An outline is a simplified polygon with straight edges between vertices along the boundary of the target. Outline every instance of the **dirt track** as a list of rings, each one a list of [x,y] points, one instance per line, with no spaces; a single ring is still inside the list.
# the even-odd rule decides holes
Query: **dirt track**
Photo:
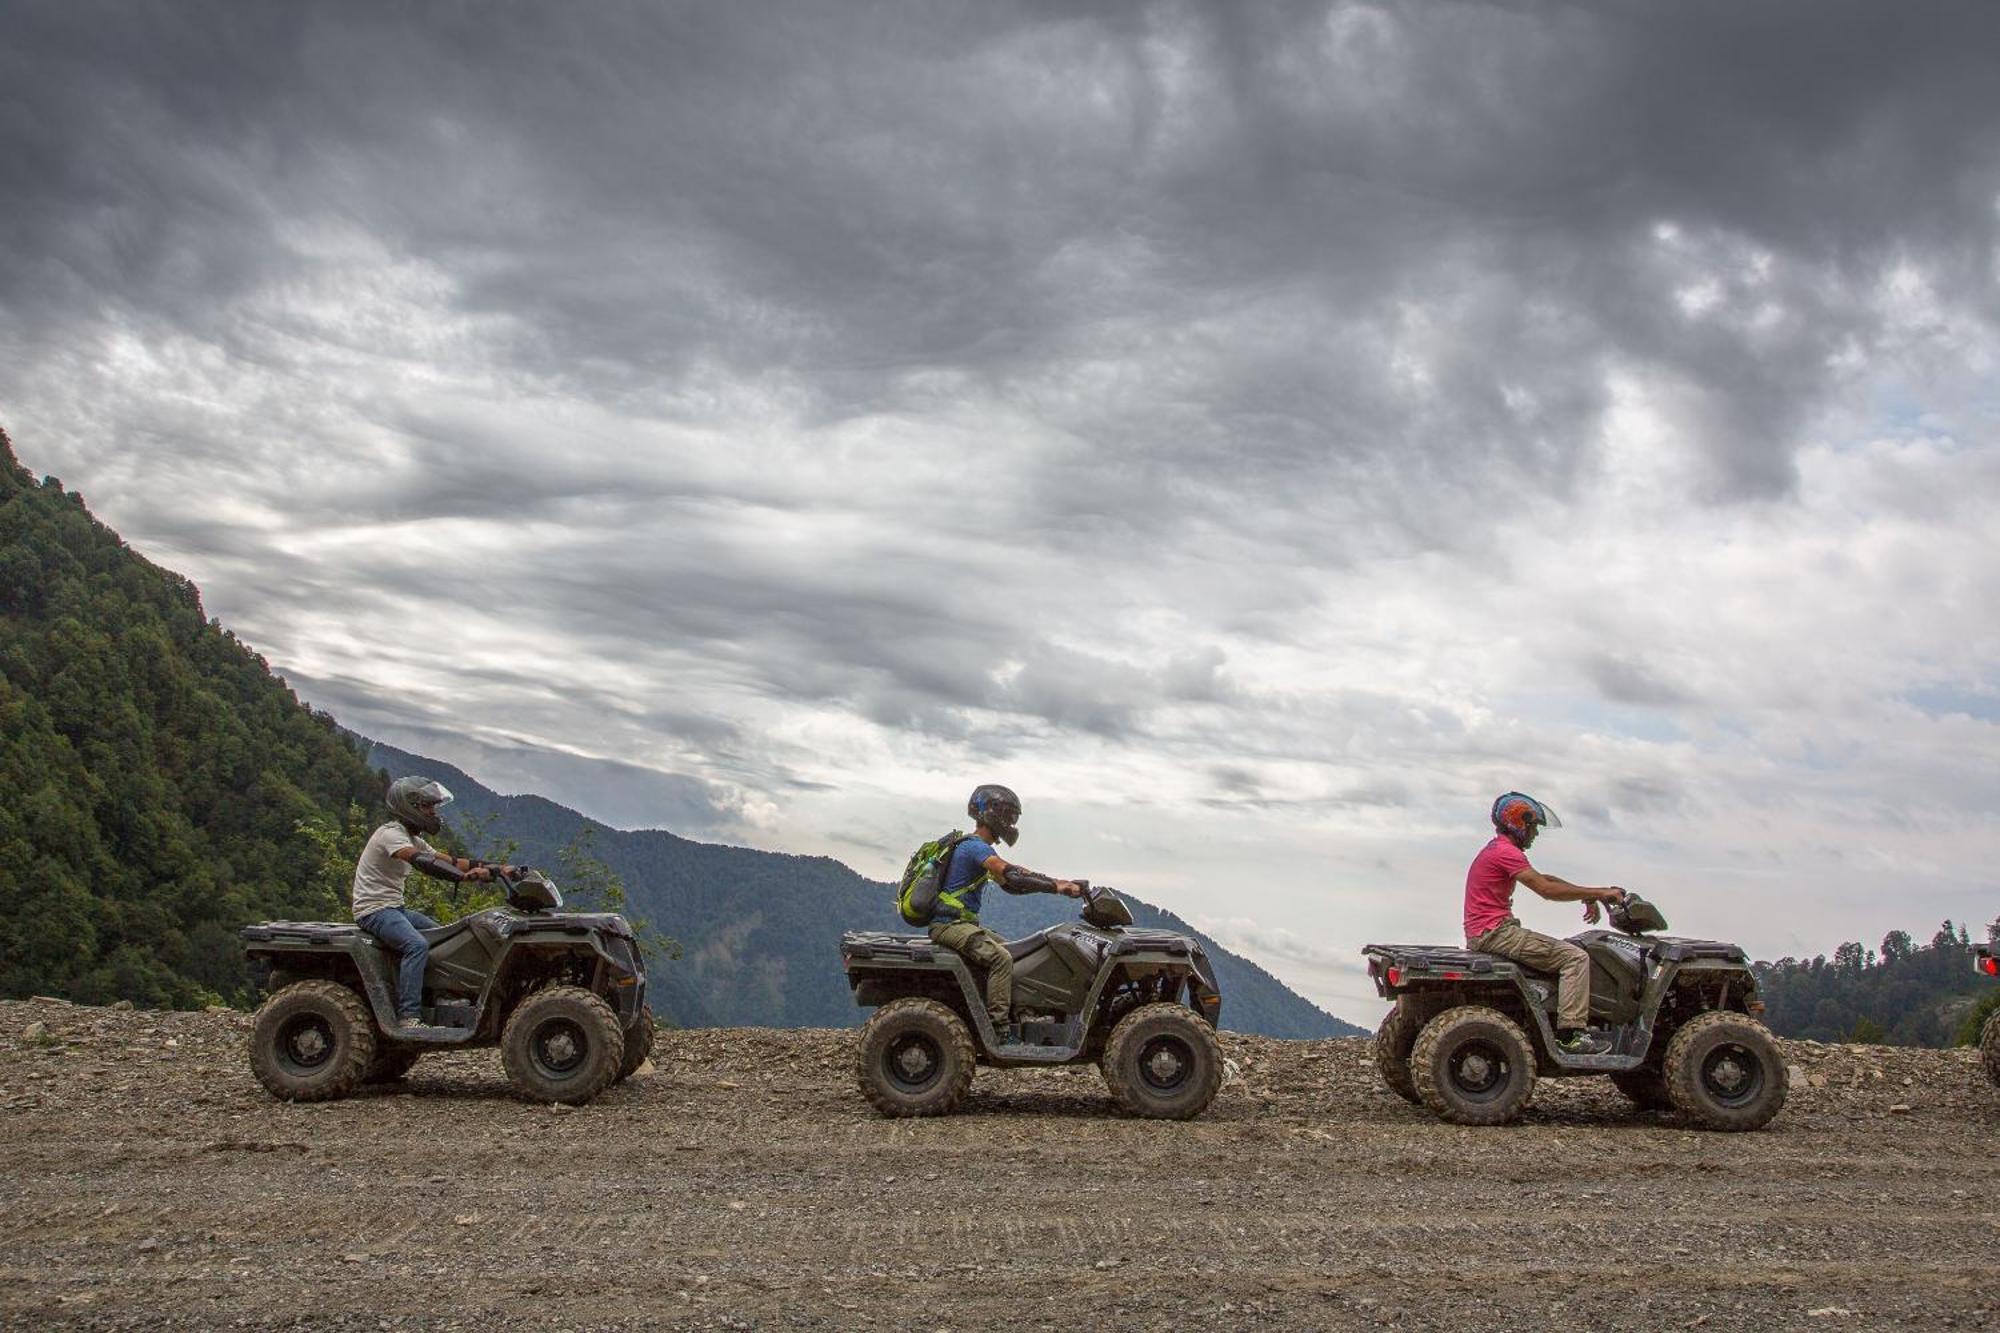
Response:
[[[1636,1113],[1602,1080],[1543,1084],[1523,1126],[1474,1132],[1442,1125],[1377,1088],[1364,1042],[1226,1041],[1241,1073],[1202,1121],[1160,1125],[1116,1116],[1094,1070],[979,1075],[970,1113],[939,1122],[881,1121],[851,1087],[848,1033],[747,1030],[662,1034],[655,1068],[582,1110],[556,1112],[512,1099],[491,1052],[430,1058],[401,1087],[315,1107],[274,1103],[250,1077],[240,1050],[247,1018],[0,1002],[0,1326],[623,1328],[627,1327],[1196,1328],[1204,1327],[1825,1329],[2000,1326],[2000,1091],[1984,1083],[1972,1053],[1791,1045],[1805,1080],[1771,1130],[1741,1137],[1691,1132],[1670,1117]],[[23,1038],[38,1020],[55,1046]]]

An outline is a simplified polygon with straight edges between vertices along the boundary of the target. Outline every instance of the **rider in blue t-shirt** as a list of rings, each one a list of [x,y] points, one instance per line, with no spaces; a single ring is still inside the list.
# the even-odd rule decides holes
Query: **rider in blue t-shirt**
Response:
[[[968,801],[968,813],[976,822],[975,831],[956,846],[941,884],[936,916],[929,932],[932,940],[987,971],[986,993],[988,1013],[1000,1042],[1012,1040],[1011,1023],[1013,960],[1000,936],[977,922],[984,889],[990,882],[1013,894],[1048,892],[1081,897],[1082,888],[1072,881],[1054,879],[1006,862],[992,846],[997,839],[1012,847],[1018,836],[1019,798],[1007,787],[989,784],[977,788]]]

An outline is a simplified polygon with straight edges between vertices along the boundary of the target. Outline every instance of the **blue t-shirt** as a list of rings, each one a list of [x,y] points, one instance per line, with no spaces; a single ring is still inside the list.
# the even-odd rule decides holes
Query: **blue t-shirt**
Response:
[[[986,874],[984,862],[996,854],[992,846],[975,835],[969,835],[955,846],[941,886],[942,893],[955,895],[963,905],[964,914],[954,914],[950,905],[940,900],[937,918],[948,922],[954,920],[976,920],[980,907]]]

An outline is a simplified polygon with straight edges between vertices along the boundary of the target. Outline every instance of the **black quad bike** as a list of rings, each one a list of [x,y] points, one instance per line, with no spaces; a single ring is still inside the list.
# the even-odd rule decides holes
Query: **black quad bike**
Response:
[[[1014,960],[1015,1032],[995,1033],[984,1004],[984,977],[953,952],[920,935],[851,931],[842,936],[842,959],[858,1005],[876,1009],[860,1032],[856,1069],[861,1090],[882,1114],[900,1117],[942,1115],[957,1109],[969,1093],[976,1065],[1016,1067],[1097,1063],[1116,1102],[1135,1116],[1190,1119],[1207,1109],[1223,1081],[1224,1063],[1215,1032],[1222,997],[1201,945],[1178,933],[1134,927],[1130,909],[1113,891],[1084,884],[1082,918],[1006,944]]]
[[[650,1053],[654,1031],[640,949],[628,923],[620,914],[565,912],[559,889],[538,872],[523,866],[517,878],[499,877],[509,903],[421,932],[431,945],[422,998],[426,1027],[397,1027],[395,997],[399,957],[352,923],[276,921],[250,925],[241,931],[254,977],[268,997],[256,1015],[250,1046],[251,1067],[273,1096],[298,1102],[341,1097],[364,1084],[400,1080],[426,1051],[499,1045],[508,1079],[522,1096],[539,1102],[581,1104],[635,1071]]]
[[[1983,1066],[1990,1080],[2000,1086],[2000,1012],[1995,1012],[1983,1025],[1980,1041]],[[1989,977],[2000,976],[2000,943],[1986,943],[1975,946],[1975,967]]]
[[[1706,1129],[1760,1129],[1779,1113],[1787,1096],[1787,1071],[1774,1038],[1756,1016],[1764,1010],[1746,954],[1733,944],[1653,935],[1667,926],[1657,907],[1630,894],[1623,903],[1606,905],[1612,930],[1589,930],[1570,938],[1590,956],[1590,1019],[1613,1040],[1610,1053],[1574,1056],[1559,1049],[1554,1034],[1558,978],[1506,959],[1445,946],[1369,945],[1364,949],[1378,992],[1396,1002],[1376,1035],[1376,1065],[1385,1084],[1408,1102],[1427,1106],[1444,1120],[1464,1125],[1497,1125],[1515,1120],[1530,1100],[1536,1078],[1604,1074],[1642,1109],[1675,1109]]]

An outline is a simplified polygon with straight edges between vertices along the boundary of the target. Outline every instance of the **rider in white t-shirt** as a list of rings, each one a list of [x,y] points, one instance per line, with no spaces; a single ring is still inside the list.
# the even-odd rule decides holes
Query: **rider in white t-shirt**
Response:
[[[358,860],[352,887],[352,912],[357,925],[400,956],[396,999],[399,1027],[421,1027],[422,984],[430,947],[420,931],[438,927],[438,921],[405,906],[404,886],[411,869],[452,882],[491,880],[493,869],[480,862],[448,856],[430,845],[421,835],[442,829],[438,809],[453,799],[451,793],[435,780],[408,776],[391,783],[386,801],[394,818],[373,831]],[[511,874],[511,865],[497,868]]]

